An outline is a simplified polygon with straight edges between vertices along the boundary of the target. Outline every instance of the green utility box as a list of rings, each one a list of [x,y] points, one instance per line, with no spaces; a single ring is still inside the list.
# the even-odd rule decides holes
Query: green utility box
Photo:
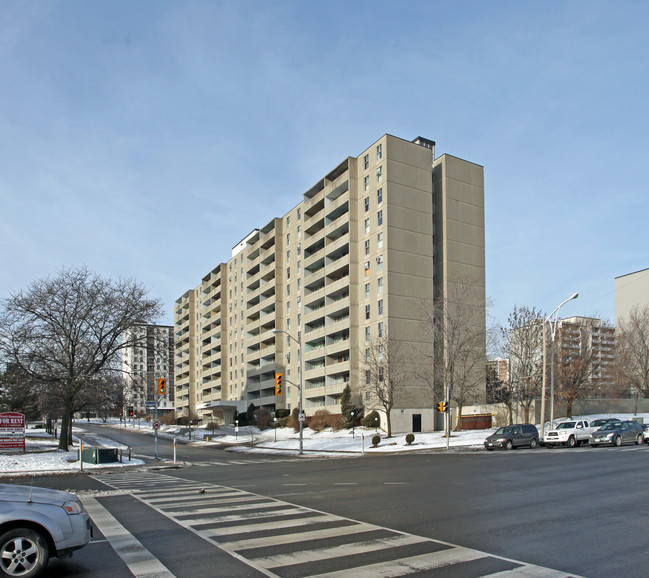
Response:
[[[93,464],[112,463],[119,461],[118,449],[114,448],[92,447],[84,446],[82,453],[82,462]]]

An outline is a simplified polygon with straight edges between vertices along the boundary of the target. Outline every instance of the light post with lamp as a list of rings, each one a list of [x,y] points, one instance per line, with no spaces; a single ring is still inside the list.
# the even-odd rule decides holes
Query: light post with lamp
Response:
[[[274,419],[274,424],[275,440],[274,438],[275,444],[277,441],[277,423],[278,421],[276,417]]]
[[[352,420],[352,428],[353,438],[355,438],[355,426],[354,411],[351,411],[350,413]]]
[[[578,293],[574,293],[573,295],[562,302],[546,317],[543,323],[543,369],[542,384],[541,407],[541,437],[544,438],[545,428],[545,402],[546,380],[546,338],[545,334],[546,328],[546,323],[549,323],[551,331],[550,335],[551,341],[551,354],[550,399],[550,428],[553,429],[554,417],[554,352],[556,332],[559,319],[559,312],[562,306],[569,301],[578,298]],[[551,318],[556,314],[554,321]]]
[[[274,329],[273,334],[283,333],[285,334],[298,345],[298,382],[297,386],[299,391],[299,455],[303,454],[303,423],[304,418],[303,413],[303,403],[302,380],[302,347],[300,338],[296,339],[289,333],[286,330]]]

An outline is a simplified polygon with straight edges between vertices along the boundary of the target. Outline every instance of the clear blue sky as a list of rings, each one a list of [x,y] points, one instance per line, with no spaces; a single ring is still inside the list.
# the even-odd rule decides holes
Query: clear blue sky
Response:
[[[436,141],[438,150],[485,166],[487,293],[495,320],[504,322],[515,304],[533,306],[548,312],[577,290],[581,296],[561,311],[567,315],[614,316],[614,277],[649,267],[648,125],[649,81],[649,2],[391,1],[92,1],[3,0],[0,4],[0,243],[0,297],[67,267],[86,265],[104,276],[137,278],[166,304],[165,323],[172,323],[174,301],[219,263],[229,259],[231,248],[251,230],[292,209],[307,189],[348,155],[356,155],[386,132],[410,140],[420,135]]]

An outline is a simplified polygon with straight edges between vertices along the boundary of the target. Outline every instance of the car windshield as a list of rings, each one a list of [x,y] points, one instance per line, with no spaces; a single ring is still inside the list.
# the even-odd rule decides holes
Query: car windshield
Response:
[[[558,429],[571,429],[575,428],[576,422],[572,421],[573,422],[564,422],[558,425],[557,428]]]
[[[621,425],[621,423],[611,423],[609,422],[600,428],[600,431],[609,431],[618,429]]]
[[[507,434],[511,433],[513,428],[511,426],[507,426],[505,427],[500,427],[495,433],[496,435],[500,435]]]

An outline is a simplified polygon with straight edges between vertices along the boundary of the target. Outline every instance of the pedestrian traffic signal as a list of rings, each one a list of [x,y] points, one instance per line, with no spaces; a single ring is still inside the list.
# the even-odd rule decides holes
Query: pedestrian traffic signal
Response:
[[[157,381],[157,391],[159,395],[165,395],[166,393],[166,379],[164,378],[158,378]]]
[[[447,402],[441,401],[443,402],[438,402],[437,407],[437,411],[442,412],[447,412],[448,408],[448,406]]]
[[[283,381],[283,377],[281,373],[275,373],[275,395],[281,395],[282,393]]]

